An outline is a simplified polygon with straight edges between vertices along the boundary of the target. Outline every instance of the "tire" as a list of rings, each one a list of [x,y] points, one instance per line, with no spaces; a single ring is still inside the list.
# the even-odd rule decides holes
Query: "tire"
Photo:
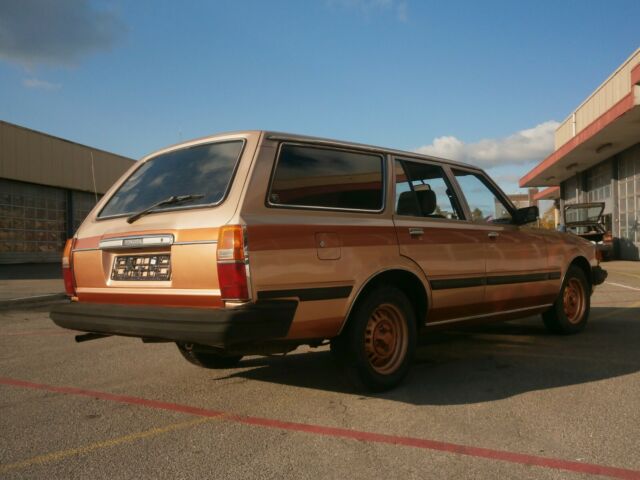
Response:
[[[583,270],[574,265],[569,267],[566,274],[558,297],[551,308],[542,315],[544,324],[550,332],[560,334],[574,334],[580,332],[586,327],[590,310],[590,297],[591,287]]]
[[[415,315],[412,305],[405,295],[395,287],[382,286],[373,290],[357,303],[342,334],[331,342],[331,351],[343,368],[349,379],[357,388],[378,392],[385,391],[393,388],[401,382],[409,370],[416,346],[416,328]]]
[[[195,344],[181,343],[176,343],[177,347],[184,358],[190,363],[204,368],[215,369],[223,369],[235,367],[243,357],[240,355],[225,355],[224,353],[216,351],[207,347]]]

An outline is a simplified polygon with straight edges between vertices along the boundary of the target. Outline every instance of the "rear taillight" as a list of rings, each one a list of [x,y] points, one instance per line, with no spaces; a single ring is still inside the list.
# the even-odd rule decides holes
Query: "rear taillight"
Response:
[[[217,265],[218,277],[222,300],[233,300],[246,301],[250,299],[248,283],[248,258],[246,246],[246,236],[243,227],[239,225],[223,226],[219,231],[217,249]]]
[[[76,295],[76,289],[75,280],[73,272],[73,263],[72,252],[75,242],[75,238],[71,238],[67,240],[64,248],[62,258],[62,270],[64,283],[66,294],[72,297]]]

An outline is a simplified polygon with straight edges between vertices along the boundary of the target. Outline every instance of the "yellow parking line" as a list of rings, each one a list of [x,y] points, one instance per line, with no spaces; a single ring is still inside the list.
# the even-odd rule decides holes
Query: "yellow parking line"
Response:
[[[170,424],[163,427],[159,427],[144,431],[130,434],[116,438],[93,443],[85,446],[39,455],[28,459],[13,463],[4,465],[0,465],[0,475],[10,471],[61,460],[73,456],[84,455],[99,449],[113,447],[122,444],[136,441],[147,438],[198,425],[203,423],[221,419],[223,417],[205,417],[177,423]]]

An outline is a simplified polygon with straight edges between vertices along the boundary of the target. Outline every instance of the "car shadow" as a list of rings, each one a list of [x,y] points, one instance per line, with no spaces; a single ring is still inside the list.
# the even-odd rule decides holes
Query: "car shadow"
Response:
[[[597,381],[634,373],[640,370],[640,350],[636,341],[640,336],[640,308],[613,308],[593,307],[590,322],[584,333],[570,336],[560,336],[547,333],[538,316],[512,322],[434,333],[421,340],[412,369],[402,384],[390,392],[375,394],[355,390],[345,378],[327,350],[275,357],[251,357],[241,362],[240,370],[221,378],[239,378],[386,399],[419,405],[452,405],[494,401],[533,391]]]
[[[60,262],[56,262],[54,263],[18,264],[12,264],[0,265],[0,280],[27,280],[62,279],[62,271]]]

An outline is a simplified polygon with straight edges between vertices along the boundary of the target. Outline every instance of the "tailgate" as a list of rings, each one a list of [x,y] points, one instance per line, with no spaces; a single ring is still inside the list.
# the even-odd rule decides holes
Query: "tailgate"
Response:
[[[222,306],[218,281],[216,260],[217,228],[202,228],[200,229],[136,233],[83,238],[78,239],[74,248],[72,261],[78,300],[84,302],[172,306],[215,307]]]

